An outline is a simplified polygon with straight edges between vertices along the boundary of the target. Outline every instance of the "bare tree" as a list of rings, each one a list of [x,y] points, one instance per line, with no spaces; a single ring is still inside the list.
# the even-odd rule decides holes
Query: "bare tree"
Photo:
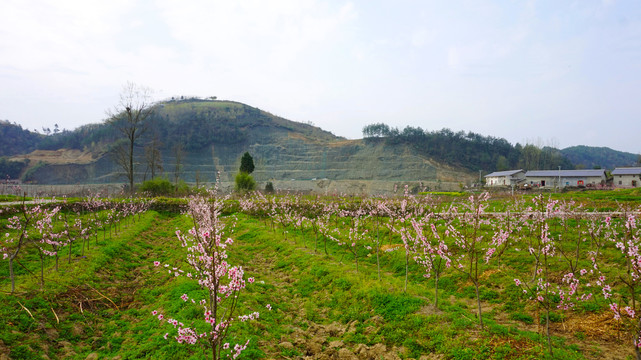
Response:
[[[182,144],[180,143],[176,143],[178,144],[175,144],[172,150],[173,150],[175,158],[174,176],[176,189],[178,188],[178,182],[180,178],[180,176],[183,170],[183,165],[184,149]]]
[[[145,157],[147,164],[147,169],[151,171],[151,179],[154,179],[156,176],[156,171],[163,172],[162,159],[160,148],[162,144],[158,139],[157,133],[151,141],[145,148]]]
[[[144,133],[145,129],[146,119],[154,112],[154,107],[151,100],[152,89],[129,82],[123,86],[118,105],[113,110],[107,110],[108,119],[105,122],[115,127],[124,136],[125,140],[122,145],[115,148],[116,163],[123,169],[128,179],[130,192],[134,193],[134,149],[136,140]]]

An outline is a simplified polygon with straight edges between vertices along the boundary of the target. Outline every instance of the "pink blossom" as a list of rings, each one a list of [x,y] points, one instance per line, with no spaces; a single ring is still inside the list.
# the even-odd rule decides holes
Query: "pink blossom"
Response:
[[[585,269],[581,269],[580,271],[580,275],[582,275],[582,276],[586,274],[588,271]]]
[[[615,303],[611,303],[610,306],[611,312],[612,310],[614,314],[614,318],[618,320],[619,318],[620,320],[620,315],[618,307],[619,306]]]
[[[633,309],[630,307],[625,307],[624,309],[630,318],[634,318],[635,317],[635,313],[634,309]]]

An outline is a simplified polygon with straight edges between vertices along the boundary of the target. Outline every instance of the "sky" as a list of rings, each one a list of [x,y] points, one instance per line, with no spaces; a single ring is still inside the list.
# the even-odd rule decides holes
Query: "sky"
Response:
[[[384,123],[401,129],[408,125],[432,131],[447,128],[506,139],[510,142],[562,148],[577,145],[600,146],[641,154],[641,0],[439,0],[323,0],[189,0],[183,1],[153,0],[3,0],[0,13],[0,117],[33,130],[55,125],[70,130],[85,124],[102,122],[118,102],[123,86],[129,82],[150,88],[156,101],[180,95],[210,97],[242,102],[291,120],[310,123],[348,139],[362,138],[362,127],[375,123]]]

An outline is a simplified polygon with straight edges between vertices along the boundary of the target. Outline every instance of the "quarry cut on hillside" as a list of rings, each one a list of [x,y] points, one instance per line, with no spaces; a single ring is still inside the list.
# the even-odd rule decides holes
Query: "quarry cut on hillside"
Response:
[[[28,154],[16,156],[9,159],[16,161],[29,160],[30,163],[35,164],[41,163],[46,164],[67,165],[72,164],[83,165],[90,164],[95,161],[101,155],[88,151],[82,151],[75,149],[60,149],[56,150],[36,150]]]

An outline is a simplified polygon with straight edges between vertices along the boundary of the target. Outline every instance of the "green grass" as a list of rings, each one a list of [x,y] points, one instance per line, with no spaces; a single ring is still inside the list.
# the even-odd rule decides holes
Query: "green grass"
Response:
[[[21,201],[24,199],[25,201],[29,201],[33,199],[32,198],[13,195],[0,195],[0,202],[16,202]]]
[[[434,352],[448,359],[536,359],[540,358],[579,359],[587,357],[586,347],[590,340],[584,332],[553,334],[554,356],[549,358],[545,337],[535,331],[542,316],[512,280],[531,271],[526,251],[508,251],[501,258],[501,269],[482,263],[483,283],[480,290],[486,328],[478,328],[474,287],[462,273],[446,270],[439,280],[440,309],[433,307],[434,279],[424,279],[422,269],[411,262],[408,289],[404,291],[404,250],[381,254],[383,278],[379,281],[376,274],[376,258],[368,249],[359,250],[359,272],[355,267],[353,255],[333,242],[328,243],[328,255],[324,254],[322,239],[315,253],[312,232],[289,228],[286,239],[280,227],[272,231],[269,222],[243,214],[235,214],[234,245],[229,248],[229,262],[243,266],[246,277],[254,277],[256,281],[241,293],[239,313],[260,312],[260,320],[236,324],[232,331],[233,341],[242,343],[251,340],[241,359],[294,358],[308,355],[311,344],[320,338],[322,351],[328,351],[330,342],[340,340],[348,350],[384,344],[388,350],[394,349],[403,358],[417,358]],[[206,295],[193,280],[169,275],[165,269],[152,266],[155,260],[186,269],[185,252],[176,239],[175,229],[187,230],[193,225],[187,216],[150,211],[115,235],[93,239],[83,258],[75,244],[72,264],[61,263],[60,271],[55,272],[50,258],[46,264],[46,287],[40,292],[38,276],[39,264],[33,251],[19,257],[25,266],[18,271],[17,294],[8,294],[7,262],[0,262],[0,353],[7,353],[13,359],[41,357],[83,359],[95,352],[103,359],[119,356],[124,359],[149,358],[202,359],[204,354],[199,349],[163,339],[165,333],[176,335],[173,326],[158,321],[151,313],[155,310],[185,323],[202,326],[202,309],[179,299],[182,294],[198,299]],[[604,302],[581,303],[573,313],[552,312],[553,325],[559,327],[571,317],[599,313],[607,307]],[[394,233],[389,241],[384,231],[385,243],[400,243],[400,238]],[[605,248],[604,253],[615,257],[612,251]],[[292,348],[281,345],[285,341],[292,344]],[[562,233],[560,225],[553,232]]]

